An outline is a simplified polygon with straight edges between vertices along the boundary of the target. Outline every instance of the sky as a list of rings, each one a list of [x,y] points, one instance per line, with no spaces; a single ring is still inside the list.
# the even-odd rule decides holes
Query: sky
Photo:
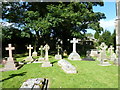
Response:
[[[94,12],[101,12],[105,14],[106,18],[107,19],[101,19],[100,22],[100,26],[103,27],[104,30],[107,30],[111,32],[112,34],[114,32],[115,26],[116,12],[116,4],[115,0],[110,0],[112,1],[108,0],[104,0],[104,6],[100,7],[102,6],[94,6],[93,9]],[[87,34],[88,33],[93,33],[94,35],[95,31],[93,30],[88,30]]]

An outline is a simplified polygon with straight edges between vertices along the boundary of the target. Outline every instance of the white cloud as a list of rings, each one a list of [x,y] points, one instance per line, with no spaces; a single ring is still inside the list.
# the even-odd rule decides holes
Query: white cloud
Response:
[[[114,30],[115,26],[115,18],[114,18],[110,20],[101,20],[100,22],[100,26],[104,28],[104,31],[106,29],[110,31],[113,30]]]

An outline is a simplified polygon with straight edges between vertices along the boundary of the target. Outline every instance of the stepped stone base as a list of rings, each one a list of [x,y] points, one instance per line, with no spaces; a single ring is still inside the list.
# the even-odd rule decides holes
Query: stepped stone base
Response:
[[[98,65],[102,66],[108,66],[112,65],[108,62],[104,62]]]
[[[73,52],[69,55],[68,59],[73,60],[83,60],[79,57],[81,56],[76,52]]]
[[[26,61],[33,61],[33,60],[32,56],[28,56],[25,60]]]

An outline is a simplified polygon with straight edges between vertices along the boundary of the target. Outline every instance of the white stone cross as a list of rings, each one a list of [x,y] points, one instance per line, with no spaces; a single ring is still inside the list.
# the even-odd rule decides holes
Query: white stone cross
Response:
[[[30,44],[29,47],[26,48],[29,49],[29,57],[31,57],[31,49],[33,49],[33,46],[32,48]]]
[[[45,53],[45,60],[48,60],[48,51],[50,48],[48,44],[47,43],[44,47]]]
[[[76,38],[72,38],[74,39],[69,42],[72,43],[73,43],[73,52],[76,52],[76,43],[78,43],[78,40]]]
[[[9,58],[12,58],[12,50],[14,50],[16,48],[11,46],[13,45],[9,44],[8,43],[8,47],[6,47],[6,50],[9,50]]]
[[[58,45],[57,44],[57,48],[56,46],[57,50],[59,56],[59,51],[61,50],[58,50],[62,48]]]
[[[108,49],[108,50],[110,53],[111,55],[112,53],[114,49],[115,48],[111,45]]]

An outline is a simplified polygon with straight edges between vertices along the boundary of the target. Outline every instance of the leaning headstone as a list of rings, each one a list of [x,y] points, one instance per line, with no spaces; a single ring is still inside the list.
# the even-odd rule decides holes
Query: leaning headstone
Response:
[[[23,83],[21,87],[20,86],[19,90],[26,90],[24,89],[35,90],[37,89],[42,90],[47,90],[48,88],[48,79],[42,78],[36,78],[34,79],[29,79]]]
[[[42,44],[39,49],[40,51],[40,56],[38,60],[44,60],[43,55],[43,49],[44,51],[43,46]]]
[[[77,41],[76,38],[73,38],[73,40],[71,40],[71,43],[73,43],[73,50],[71,54],[69,55],[68,59],[73,60],[81,60],[80,56],[76,51],[76,43],[78,43],[78,39]]]
[[[45,60],[42,64],[42,67],[51,67],[53,65],[49,62],[48,57],[48,51],[50,48],[48,44],[46,44],[43,49],[45,50]]]
[[[57,55],[55,55],[55,59],[60,60],[62,59],[62,55],[59,54],[59,51],[61,50],[58,50],[62,48],[58,45],[57,48]]]
[[[82,59],[82,60],[87,61],[95,61],[90,55],[90,51],[87,51],[87,56],[86,54],[87,57]]]
[[[32,48],[30,44],[29,47],[26,48],[29,49],[29,56],[24,60],[27,61],[33,61],[33,59],[31,55],[31,51],[33,48],[33,46]]]
[[[4,68],[3,67],[3,71],[18,70],[17,69],[15,66],[15,65],[12,55],[12,50],[14,50],[16,48],[11,46],[13,45],[9,44],[8,43],[8,47],[6,47],[6,50],[10,51],[9,52],[9,58],[8,56],[7,61]]]
[[[58,65],[61,66],[62,69],[67,73],[77,73],[76,69],[72,64],[67,61],[63,59],[59,61],[58,60]]]
[[[107,46],[105,43],[102,43],[100,46],[101,51],[100,54],[100,64],[98,65],[103,66],[107,66],[111,65],[108,61],[106,56],[106,52]]]

